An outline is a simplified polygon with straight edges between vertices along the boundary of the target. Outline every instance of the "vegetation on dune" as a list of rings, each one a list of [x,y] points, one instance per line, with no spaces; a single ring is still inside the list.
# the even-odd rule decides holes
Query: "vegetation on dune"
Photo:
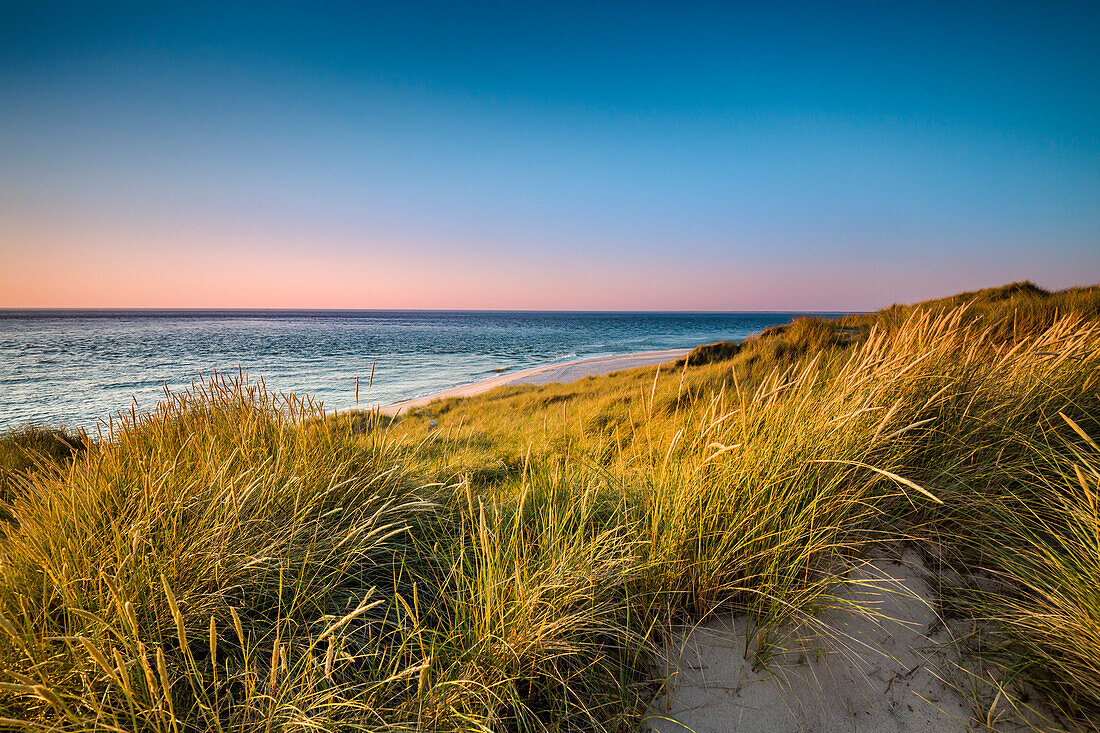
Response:
[[[1024,679],[1082,725],[1100,721],[1100,449],[1100,287],[1048,293],[1025,283],[839,319],[802,318],[740,344],[703,347],[673,368],[645,368],[548,387],[505,387],[475,398],[439,401],[393,422],[376,414],[323,415],[316,406],[237,379],[213,382],[122,423],[108,438],[76,455],[16,463],[11,450],[0,454],[11,475],[0,561],[0,725],[77,730],[429,729],[434,730],[620,730],[638,724],[654,687],[657,656],[669,624],[727,610],[749,614],[761,663],[773,639],[828,605],[846,570],[877,547],[912,542],[943,575],[945,604],[990,629],[977,651],[1003,680]]]
[[[1091,712],[1091,725],[1097,725],[1096,711],[1100,710],[1100,447],[1068,416],[1061,418],[1079,434],[1071,436],[1044,436],[1027,442],[1017,469],[1009,480],[977,497],[959,497],[957,510],[965,523],[966,537],[976,541],[970,548],[960,542],[961,568],[980,567],[989,570],[985,580],[993,586],[984,589],[965,582],[952,589],[952,600],[965,615],[989,622],[995,634],[975,649],[1067,706],[1071,713]]]
[[[1003,286],[958,294],[950,297],[907,305],[894,305],[874,313],[856,314],[835,318],[809,316],[797,317],[789,324],[770,327],[757,336],[738,342],[723,341],[699,346],[675,365],[682,366],[686,362],[696,366],[740,357],[742,369],[748,364],[760,362],[757,371],[764,374],[795,359],[827,349],[845,346],[864,340],[871,331],[891,332],[901,327],[916,312],[942,313],[957,308],[965,308],[968,321],[992,328],[994,339],[1003,342],[1012,342],[1050,327],[1061,316],[1072,314],[1087,320],[1100,319],[1100,286],[1074,288],[1050,293],[1029,282],[1018,282]]]
[[[33,426],[27,426],[0,433],[0,480],[9,481],[33,471],[44,464],[61,463],[83,452],[88,445],[88,437],[82,433],[68,431],[63,428],[52,428]]]

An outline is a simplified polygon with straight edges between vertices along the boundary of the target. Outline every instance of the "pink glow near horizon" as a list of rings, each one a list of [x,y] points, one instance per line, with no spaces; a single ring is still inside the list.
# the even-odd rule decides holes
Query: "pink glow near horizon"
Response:
[[[489,247],[479,255],[466,255],[456,249],[408,242],[384,241],[337,248],[292,237],[227,235],[206,237],[198,244],[193,234],[130,231],[80,232],[57,226],[8,226],[0,251],[0,308],[325,308],[603,310],[735,310],[822,311],[867,310],[1030,277],[1048,288],[1076,284],[1057,280],[1057,273],[1016,272],[1010,263],[990,263],[946,273],[930,263],[924,271],[847,263],[829,267],[817,262],[726,262],[711,266],[669,253],[625,260],[599,255],[569,256],[533,248]]]

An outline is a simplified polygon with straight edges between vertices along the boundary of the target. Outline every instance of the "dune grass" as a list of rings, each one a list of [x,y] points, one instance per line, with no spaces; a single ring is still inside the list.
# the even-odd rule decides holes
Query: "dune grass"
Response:
[[[1068,717],[1082,719],[1095,727],[1100,706],[1100,449],[1095,440],[1064,412],[1053,420],[1048,433],[1019,440],[1019,457],[1014,475],[991,477],[981,494],[959,498],[955,512],[960,516],[955,534],[960,540],[952,549],[955,568],[983,568],[985,584],[958,582],[949,591],[957,612],[988,623],[990,630],[973,650],[1005,671],[1007,679],[1022,678],[1062,706]],[[1074,432],[1057,434],[1067,423]]]
[[[1068,716],[1087,726],[1100,723],[1100,566],[1100,453],[1100,287],[1049,294],[1025,283],[1002,288],[832,321],[804,318],[738,345],[700,350],[675,367],[637,369],[560,386],[502,388],[475,398],[435,402],[394,422],[375,414],[327,415],[310,401],[272,393],[242,378],[216,380],[128,419],[78,456],[22,464],[9,490],[0,556],[0,726],[69,730],[624,730],[639,725],[656,684],[662,643],[671,624],[725,611],[748,614],[761,664],[772,640],[827,606],[846,569],[879,546],[908,542],[960,580],[944,591],[954,612],[988,625],[999,641],[976,651],[1009,678],[1026,680]]]
[[[0,434],[0,501],[7,499],[15,483],[22,477],[46,465],[62,463],[82,453],[87,447],[89,440],[85,434],[64,429],[35,426],[25,426]]]

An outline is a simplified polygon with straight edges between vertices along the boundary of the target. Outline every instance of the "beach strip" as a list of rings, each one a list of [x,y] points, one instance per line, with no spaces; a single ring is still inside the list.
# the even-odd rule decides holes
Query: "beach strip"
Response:
[[[674,349],[670,350],[640,352],[585,358],[548,364],[455,387],[431,394],[381,407],[382,414],[396,416],[408,410],[424,406],[435,400],[457,397],[471,397],[504,385],[544,385],[552,383],[568,383],[589,376],[596,376],[622,370],[667,363],[687,355],[691,349]]]

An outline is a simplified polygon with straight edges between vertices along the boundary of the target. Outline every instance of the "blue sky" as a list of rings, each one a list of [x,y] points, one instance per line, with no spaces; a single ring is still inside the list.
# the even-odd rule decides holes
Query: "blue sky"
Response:
[[[660,309],[863,309],[1027,278],[1053,289],[1100,279],[1100,4],[1016,3],[657,4],[521,3],[341,3],[68,5],[5,2],[0,25],[0,258],[0,306],[394,307]]]

